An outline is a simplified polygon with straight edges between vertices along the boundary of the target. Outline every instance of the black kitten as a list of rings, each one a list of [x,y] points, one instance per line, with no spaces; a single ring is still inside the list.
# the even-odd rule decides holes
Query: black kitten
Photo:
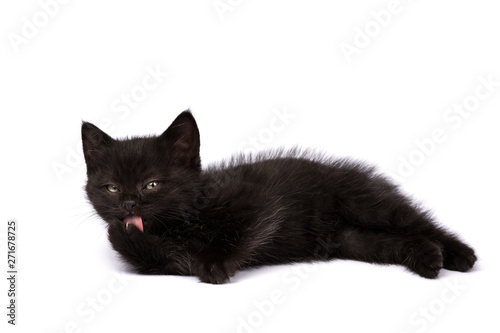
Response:
[[[161,136],[115,140],[90,123],[84,122],[82,126],[83,147],[88,177],[86,192],[97,213],[108,223],[108,237],[114,249],[140,273],[196,275],[204,282],[224,283],[240,269],[262,265],[342,258],[385,264],[400,264],[423,277],[436,278],[441,268],[460,271],[468,271],[476,261],[474,251],[455,236],[436,225],[428,213],[422,210],[385,178],[367,166],[346,160],[335,160],[294,151],[269,153],[253,157],[237,157],[226,163],[202,171],[199,154],[200,140],[197,125],[190,111],[180,114]]]

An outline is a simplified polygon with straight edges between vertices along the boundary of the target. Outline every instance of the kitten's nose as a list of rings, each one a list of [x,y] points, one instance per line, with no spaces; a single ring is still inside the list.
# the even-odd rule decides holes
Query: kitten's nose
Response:
[[[123,202],[123,205],[126,210],[131,213],[134,206],[136,205],[135,201],[131,200],[127,200]]]

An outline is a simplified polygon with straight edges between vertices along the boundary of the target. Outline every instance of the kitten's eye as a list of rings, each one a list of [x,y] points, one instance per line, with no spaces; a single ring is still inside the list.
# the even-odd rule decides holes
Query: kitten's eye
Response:
[[[149,183],[145,186],[145,190],[146,189],[150,190],[158,186],[159,182],[155,181],[153,181]]]
[[[119,190],[115,185],[111,184],[105,186],[108,191],[114,193],[119,192]]]

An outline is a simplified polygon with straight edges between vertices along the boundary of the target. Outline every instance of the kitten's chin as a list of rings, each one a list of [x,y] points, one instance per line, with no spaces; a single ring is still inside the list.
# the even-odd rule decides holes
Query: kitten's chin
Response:
[[[144,230],[142,218],[141,216],[133,215],[128,215],[130,216],[126,216],[123,221],[125,224],[126,229],[128,230],[134,226],[140,230],[142,232],[144,232]]]

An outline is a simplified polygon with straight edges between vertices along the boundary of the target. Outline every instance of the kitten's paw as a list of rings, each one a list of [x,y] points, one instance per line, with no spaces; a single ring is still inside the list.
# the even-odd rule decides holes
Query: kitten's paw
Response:
[[[108,227],[108,238],[111,243],[118,240],[124,240],[127,236],[125,229],[118,223],[110,223]]]
[[[234,271],[228,269],[224,263],[204,263],[202,262],[197,265],[196,274],[202,282],[206,283],[217,284],[222,284],[228,282],[230,277],[234,276]]]
[[[477,259],[474,250],[462,242],[457,241],[452,244],[447,244],[444,249],[445,254],[444,263],[444,268],[446,269],[458,271],[463,272],[470,270],[473,266]]]
[[[442,248],[439,244],[429,241],[423,240],[413,246],[409,249],[409,253],[405,263],[412,271],[423,277],[432,279],[437,277],[441,268],[443,268],[444,256],[443,258]]]

